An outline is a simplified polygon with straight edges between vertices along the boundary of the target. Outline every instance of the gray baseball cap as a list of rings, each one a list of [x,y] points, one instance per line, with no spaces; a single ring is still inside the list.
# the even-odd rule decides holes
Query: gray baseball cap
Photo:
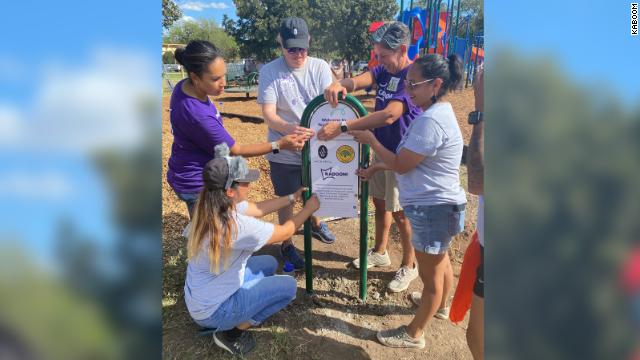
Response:
[[[291,17],[283,20],[280,27],[279,32],[282,42],[282,46],[287,49],[294,48],[298,48],[309,49],[309,34],[307,25],[304,19],[295,17]]]
[[[258,180],[260,174],[258,170],[254,169],[248,169],[247,160],[240,156],[228,156],[229,152],[227,145],[225,143],[217,145],[215,149],[216,157],[205,165],[203,172],[203,179],[208,190],[225,190],[229,188],[233,182],[244,183],[252,182]]]

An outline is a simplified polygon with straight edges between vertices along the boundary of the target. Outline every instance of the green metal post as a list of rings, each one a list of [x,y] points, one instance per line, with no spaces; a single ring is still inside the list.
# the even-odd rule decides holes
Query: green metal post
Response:
[[[366,300],[367,286],[367,267],[368,261],[367,257],[368,247],[368,181],[361,181],[360,206],[360,299],[364,301]],[[369,166],[369,162],[370,150],[369,145],[363,145],[361,148],[360,168],[365,168]]]
[[[304,224],[304,247],[305,269],[306,292],[309,296],[313,294],[312,256],[311,219],[307,219]],[[310,178],[310,143],[307,141],[303,149],[302,156],[302,179],[303,186],[307,187],[308,190],[303,194],[303,198],[304,204],[310,198],[312,191]],[[308,118],[304,126],[308,127]]]

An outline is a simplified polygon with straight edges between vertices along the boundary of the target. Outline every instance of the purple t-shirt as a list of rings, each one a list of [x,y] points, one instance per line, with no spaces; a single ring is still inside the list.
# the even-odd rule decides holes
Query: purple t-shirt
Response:
[[[375,111],[379,111],[387,107],[388,103],[393,100],[400,101],[407,105],[408,111],[404,112],[400,118],[392,124],[374,129],[373,131],[376,137],[385,148],[395,153],[398,145],[413,119],[422,113],[422,109],[414,105],[405,89],[405,85],[404,81],[409,69],[409,65],[396,74],[391,74],[382,65],[378,65],[371,70],[378,88],[376,94]]]
[[[236,143],[223,126],[222,117],[213,103],[209,99],[203,101],[185,94],[182,90],[182,86],[185,80],[181,80],[176,86],[171,97],[170,106],[170,119],[173,136],[172,152],[168,162],[167,182],[178,193],[199,193],[204,185],[202,176],[203,168],[214,156],[214,147],[224,141],[230,148]]]

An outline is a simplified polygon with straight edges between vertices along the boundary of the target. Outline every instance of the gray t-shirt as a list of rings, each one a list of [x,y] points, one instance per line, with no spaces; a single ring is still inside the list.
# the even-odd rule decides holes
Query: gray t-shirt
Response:
[[[258,104],[276,104],[276,114],[288,123],[299,124],[306,106],[317,96],[323,94],[325,88],[331,84],[333,79],[330,67],[324,60],[308,57],[303,67],[298,69],[289,68],[284,58],[280,57],[265,65],[260,69],[258,100]],[[273,162],[296,165],[301,165],[301,152],[282,150],[277,154],[267,154],[267,159]],[[275,141],[286,135],[269,128],[268,133],[268,142]]]
[[[402,206],[415,205],[466,204],[466,197],[464,189],[460,186],[459,170],[463,148],[463,139],[451,104],[447,102],[434,104],[412,122],[398,146],[396,153],[399,153],[402,148],[426,156],[416,168],[402,175],[396,174],[399,193],[399,200]]]
[[[205,240],[198,255],[188,262],[184,291],[186,304],[190,314],[195,320],[203,320],[209,318],[218,309],[221,304],[238,290],[243,285],[245,269],[247,261],[252,254],[266,244],[273,234],[274,225],[243,214],[248,206],[248,202],[240,202],[236,207],[235,219],[237,224],[237,235],[232,241],[232,247],[229,258],[227,260],[228,267],[217,274],[210,271],[210,263],[207,250],[210,242]],[[224,249],[223,247],[220,259],[220,264],[225,264]]]

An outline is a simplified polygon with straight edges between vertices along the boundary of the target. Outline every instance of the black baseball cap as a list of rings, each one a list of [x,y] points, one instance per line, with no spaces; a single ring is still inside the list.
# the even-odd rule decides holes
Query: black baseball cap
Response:
[[[207,163],[203,171],[203,178],[205,183],[205,187],[209,190],[225,190],[229,188],[233,182],[246,183],[256,181],[260,175],[259,171],[255,169],[248,169],[248,167],[245,159],[239,156],[229,157],[225,157],[214,158]]]
[[[294,48],[298,48],[309,49],[309,34],[307,24],[303,19],[295,17],[291,17],[283,20],[279,30],[279,34],[281,38],[283,47],[287,49]]]

